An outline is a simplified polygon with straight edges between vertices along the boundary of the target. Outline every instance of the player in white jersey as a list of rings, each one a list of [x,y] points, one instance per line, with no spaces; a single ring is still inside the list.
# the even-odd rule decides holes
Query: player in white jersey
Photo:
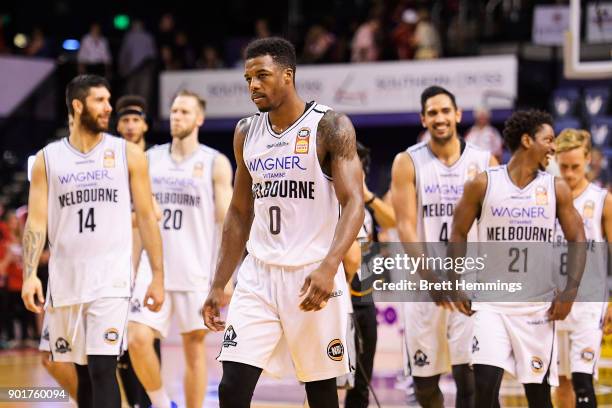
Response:
[[[177,320],[181,334],[185,358],[184,388],[186,407],[202,407],[206,389],[206,357],[204,343],[207,331],[201,316],[202,301],[206,298],[214,265],[216,248],[216,231],[224,219],[232,193],[232,167],[226,156],[198,142],[198,130],[204,124],[205,102],[196,93],[185,90],[178,93],[171,106],[170,119],[172,142],[151,148],[147,153],[153,193],[162,212],[160,224],[164,252],[166,301],[160,312],[154,314],[141,307],[141,294],[142,280],[137,278],[128,335],[131,359],[135,370],[155,408],[166,408],[171,403],[162,385],[160,367],[153,345],[155,336],[166,337],[172,320]]]
[[[571,193],[565,182],[543,171],[554,151],[554,134],[550,115],[540,111],[518,111],[506,121],[503,134],[506,144],[513,154],[509,164],[489,169],[465,184],[463,195],[455,208],[451,238],[452,243],[468,242],[468,234],[474,222],[478,217],[478,242],[510,241],[525,249],[507,248],[487,264],[487,273],[506,273],[505,278],[531,273],[527,284],[535,283],[541,277],[546,286],[527,285],[526,293],[532,294],[532,286],[543,292],[534,293],[534,298],[543,301],[531,301],[531,297],[514,302],[475,302],[471,308],[477,312],[473,317],[472,361],[476,384],[476,408],[499,407],[498,396],[504,370],[515,376],[524,386],[530,407],[544,408],[551,407],[550,386],[556,384],[556,354],[554,321],[564,319],[570,311],[583,270],[584,254],[570,249],[568,260],[568,282],[566,288],[555,297],[550,276],[551,266],[550,257],[528,254],[527,242],[552,243],[555,221],[557,217],[569,242],[584,242],[582,223],[572,204]],[[464,301],[459,307],[466,313],[472,313],[468,303]],[[503,296],[496,291],[494,297]]]
[[[250,43],[246,50],[245,77],[251,98],[260,112],[239,122],[234,133],[234,148],[237,165],[235,188],[223,231],[219,260],[211,290],[204,306],[204,317],[207,326],[215,331],[226,330],[219,359],[223,365],[223,375],[219,387],[220,407],[249,407],[253,392],[262,370],[266,369],[280,350],[288,348],[299,380],[304,382],[310,407],[339,407],[335,378],[348,372],[348,357],[345,352],[347,324],[348,292],[340,262],[355,240],[364,216],[361,166],[356,152],[354,128],[347,117],[315,102],[306,103],[298,96],[295,86],[296,55],[293,45],[283,38],[265,38]],[[238,271],[238,282],[230,303],[226,323],[219,320],[219,306],[224,289],[243,253],[246,244],[249,254]]]
[[[146,118],[147,107],[145,99],[138,95],[123,95],[116,102],[115,109],[117,116],[117,133],[127,141],[136,144],[143,152],[148,148],[145,135],[148,129]],[[118,364],[118,370],[124,392],[129,405],[133,407],[149,407],[151,403],[131,364],[128,349],[122,355]],[[142,300],[142,291],[151,280],[151,271],[147,256],[142,256],[142,241],[134,213],[132,213],[133,262],[136,275],[133,280],[145,283],[138,286],[141,292],[132,294],[132,299]],[[155,339],[154,347],[158,358],[161,359],[160,346],[160,339]],[[157,218],[161,220],[161,213],[154,197],[153,203]],[[141,268],[141,257],[143,259]]]
[[[603,243],[612,235],[612,196],[606,191],[589,182],[586,176],[586,169],[590,161],[591,143],[590,135],[586,130],[564,129],[555,140],[557,161],[561,175],[571,189],[574,207],[582,216],[586,238],[589,244],[585,274],[583,278],[578,299],[568,317],[557,325],[559,348],[559,364],[560,386],[555,393],[559,406],[564,408],[575,407],[585,408],[597,406],[593,382],[601,347],[603,316],[606,308],[607,288],[607,250]],[[556,229],[555,244],[561,247],[561,256],[557,259],[559,278],[564,275],[566,251],[563,247],[565,239],[562,232]]]
[[[73,79],[67,86],[66,99],[69,112],[74,116],[74,125],[69,137],[50,144],[37,154],[32,173],[29,201],[29,215],[24,235],[24,281],[21,295],[28,310],[41,313],[42,284],[35,273],[47,232],[50,246],[48,301],[46,307],[50,341],[54,360],[76,362],[78,381],[77,401],[81,407],[120,407],[120,395],[115,375],[117,356],[121,353],[129,303],[131,272],[131,218],[130,195],[134,203],[140,229],[146,233],[145,247],[150,256],[154,277],[146,295],[147,307],[157,311],[163,302],[163,274],[161,240],[150,198],[151,193],[145,156],[136,147],[105,133],[111,112],[109,84],[105,79],[94,75],[82,75]]]
[[[448,242],[454,206],[462,193],[464,183],[489,166],[497,163],[490,153],[463,141],[458,135],[457,126],[461,119],[461,111],[457,107],[454,95],[442,87],[433,86],[424,90],[421,95],[421,122],[431,136],[429,140],[417,144],[396,156],[393,166],[391,187],[393,206],[396,214],[398,231],[402,242],[414,245],[427,242]],[[422,407],[443,407],[443,396],[438,384],[440,376],[451,368],[457,388],[456,407],[473,407],[474,380],[470,367],[469,342],[472,336],[470,318],[458,312],[441,307],[432,302],[406,302],[405,307],[405,339],[417,400]]]

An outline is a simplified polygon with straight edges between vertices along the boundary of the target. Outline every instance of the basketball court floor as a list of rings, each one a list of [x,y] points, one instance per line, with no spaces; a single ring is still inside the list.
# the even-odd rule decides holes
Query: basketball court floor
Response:
[[[401,352],[397,351],[378,351],[375,363],[375,375],[371,384],[382,407],[394,408],[401,407],[418,407],[415,403],[406,396],[406,389],[409,383],[401,372]],[[40,357],[37,351],[33,349],[0,352],[0,387],[29,387],[56,386],[54,380],[49,376],[40,363]],[[253,408],[287,408],[302,407],[305,396],[304,387],[292,378],[278,379],[262,376],[255,393]],[[171,396],[180,406],[184,406],[182,383],[182,375],[184,371],[182,350],[178,341],[172,339],[165,342],[162,348],[162,368],[164,380]],[[218,353],[221,334],[212,334],[207,340],[209,376],[205,408],[218,407],[217,387],[221,374],[221,366],[214,358]],[[612,356],[602,358],[600,366],[597,390],[599,406],[612,408]],[[527,407],[520,385],[510,378],[505,378],[501,391],[503,407]],[[441,387],[445,395],[445,406],[454,407],[454,385],[449,375],[442,379]],[[0,402],[0,407],[22,408],[27,407],[68,407],[69,403],[14,403]],[[370,407],[377,407],[372,397]]]

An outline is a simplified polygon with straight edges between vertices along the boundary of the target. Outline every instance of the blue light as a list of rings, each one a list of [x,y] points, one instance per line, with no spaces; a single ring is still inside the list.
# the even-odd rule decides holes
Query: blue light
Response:
[[[63,42],[63,49],[67,50],[68,51],[74,51],[79,49],[80,47],[80,43],[78,40],[74,39],[68,39]]]

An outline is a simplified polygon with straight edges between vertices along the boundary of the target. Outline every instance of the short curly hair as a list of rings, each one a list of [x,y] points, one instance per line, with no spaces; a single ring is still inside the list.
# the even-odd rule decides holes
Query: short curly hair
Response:
[[[523,111],[516,111],[507,119],[504,125],[503,136],[504,142],[511,152],[515,152],[520,147],[522,135],[527,134],[533,139],[543,125],[547,124],[553,127],[553,121],[552,117],[549,113],[539,110],[525,110]]]
[[[296,54],[295,49],[292,43],[280,37],[269,37],[255,40],[249,43],[245,51],[246,59],[255,58],[261,56],[270,55],[275,63],[283,67],[292,69],[295,76],[296,66]]]

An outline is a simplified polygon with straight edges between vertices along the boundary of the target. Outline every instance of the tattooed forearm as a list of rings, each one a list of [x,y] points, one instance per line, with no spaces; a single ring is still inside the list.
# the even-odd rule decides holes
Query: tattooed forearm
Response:
[[[32,231],[26,224],[23,240],[24,271],[24,280],[28,278],[33,274],[35,274],[39,261],[40,256],[44,247],[45,234],[39,231]]]
[[[336,159],[352,159],[356,153],[356,140],[354,127],[346,115],[335,112],[330,110],[325,113],[323,117],[319,122],[317,136],[318,144],[317,148],[320,153],[324,153]]]

